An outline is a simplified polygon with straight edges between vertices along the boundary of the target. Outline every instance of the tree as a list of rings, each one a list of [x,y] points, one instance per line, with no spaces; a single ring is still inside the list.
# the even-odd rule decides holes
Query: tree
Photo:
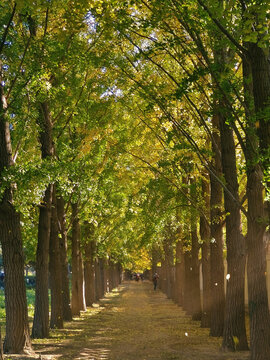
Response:
[[[2,189],[0,208],[0,233],[3,255],[3,260],[5,275],[5,292],[6,314],[6,335],[4,345],[5,352],[11,352],[20,353],[32,351],[29,331],[27,310],[26,293],[24,281],[24,261],[20,223],[20,216],[13,203],[13,196],[14,186],[8,182]],[[14,163],[12,151],[10,131],[10,125],[8,121],[8,104],[4,88],[5,80],[3,76],[3,65],[2,58],[4,54],[4,48],[11,30],[11,24],[14,18],[16,10],[16,3],[12,9],[5,2],[5,17],[9,18],[5,26],[5,30],[2,36],[0,44],[0,53],[1,57],[0,64],[1,77],[0,94],[0,171],[2,179],[4,176],[4,172],[11,167]]]

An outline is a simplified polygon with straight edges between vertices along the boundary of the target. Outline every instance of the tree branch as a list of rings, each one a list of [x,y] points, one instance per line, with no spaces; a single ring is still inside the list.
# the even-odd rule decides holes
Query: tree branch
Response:
[[[5,29],[0,45],[0,53],[1,53],[5,44],[6,39],[8,34],[9,29],[11,25],[11,23],[15,14],[16,8],[16,4],[17,6],[16,2],[13,7],[12,13],[10,17],[9,21]]]
[[[28,50],[31,39],[31,35],[28,39],[26,46],[24,50],[24,52],[19,65],[16,75],[12,82],[8,92],[7,95],[7,99],[8,99],[15,84],[19,76],[20,70],[24,61],[26,54],[27,50]]]
[[[202,0],[197,0],[198,2],[201,6],[208,14],[211,19],[217,26],[221,31],[231,42],[240,52],[239,56],[247,55],[248,53],[247,49],[246,49],[233,38],[233,37],[223,26],[213,15],[206,5],[204,4]]]

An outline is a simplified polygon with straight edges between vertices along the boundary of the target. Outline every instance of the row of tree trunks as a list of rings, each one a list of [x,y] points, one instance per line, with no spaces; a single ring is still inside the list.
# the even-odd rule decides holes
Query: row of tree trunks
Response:
[[[181,234],[178,228],[176,235],[169,225],[166,230],[166,236],[163,243],[164,256],[161,260],[161,266],[158,270],[159,276],[159,287],[167,296],[167,297],[172,299],[177,303],[183,306],[184,310],[193,317],[194,320],[201,320],[201,304],[200,291],[199,268],[199,246],[196,226],[192,228],[191,251],[187,250],[183,253],[183,243],[180,238],[177,243],[175,265],[174,264],[174,259],[173,244],[175,237]],[[155,271],[153,268],[152,273]]]
[[[94,238],[94,225],[85,221],[82,227],[78,216],[79,206],[77,202],[72,205],[72,302],[72,314],[78,316],[80,315],[80,311],[85,311],[87,306],[92,306],[93,303],[103,298],[105,294],[118,286],[121,281],[121,270],[120,266],[102,258],[98,258],[96,254],[97,250]],[[82,239],[84,246],[81,245]]]
[[[49,185],[44,196],[52,196],[51,205],[48,211],[48,206],[42,207],[41,206],[39,224],[41,228],[38,244],[36,270],[37,283],[36,292],[36,304],[32,334],[33,337],[40,338],[48,337],[49,333],[49,314],[48,291],[48,269],[50,274],[51,302],[51,311],[50,328],[63,328],[63,321],[69,321],[72,319],[71,314],[70,302],[68,269],[67,254],[67,238],[65,224],[64,200],[60,197],[56,198],[56,185]],[[49,233],[49,245],[47,242],[47,237]]]
[[[223,188],[226,232],[227,264],[226,300],[225,304],[223,337],[222,348],[223,351],[235,351],[236,342],[239,350],[248,350],[245,322],[245,306],[244,302],[245,270],[246,259],[245,252],[245,240],[242,234],[242,229],[240,207],[236,154],[233,129],[234,123],[234,116],[227,99],[227,94],[222,87],[222,80],[226,74],[227,69],[230,65],[230,49],[222,47],[218,44],[221,39],[217,38],[214,51],[214,59],[216,66],[216,70],[213,76],[214,83],[213,90],[213,106],[216,129],[219,133],[220,139],[220,145],[219,147],[221,155],[222,172],[227,188]],[[223,9],[223,0],[218,1],[221,12]]]

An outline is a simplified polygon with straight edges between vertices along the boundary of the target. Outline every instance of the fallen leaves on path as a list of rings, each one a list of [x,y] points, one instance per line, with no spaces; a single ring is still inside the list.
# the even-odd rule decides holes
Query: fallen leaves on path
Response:
[[[146,281],[141,283],[129,282],[125,283],[101,300],[99,304],[95,304],[74,321],[67,324],[63,330],[54,330],[50,339],[34,340],[34,349],[40,354],[41,359],[76,360],[244,360],[248,359],[249,352],[224,353],[219,351],[221,339],[209,337],[209,329],[202,329],[199,322],[192,321],[183,311],[180,307],[175,304],[159,291],[153,291],[151,283]]]

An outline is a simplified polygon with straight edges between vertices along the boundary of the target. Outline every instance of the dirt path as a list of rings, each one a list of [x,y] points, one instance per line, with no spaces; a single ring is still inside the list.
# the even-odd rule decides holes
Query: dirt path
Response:
[[[248,353],[220,353],[219,349],[221,340],[208,337],[209,330],[200,328],[199,323],[191,321],[180,308],[159,291],[154,292],[149,282],[140,283],[130,282],[123,285],[116,291],[110,294],[100,302],[100,306],[90,309],[79,318],[67,325],[65,330],[55,331],[52,338],[45,340],[35,340],[34,347],[38,353],[43,354],[41,359],[82,360],[145,360],[149,359],[156,360],[237,360],[248,359]],[[44,354],[52,354],[48,357]]]

